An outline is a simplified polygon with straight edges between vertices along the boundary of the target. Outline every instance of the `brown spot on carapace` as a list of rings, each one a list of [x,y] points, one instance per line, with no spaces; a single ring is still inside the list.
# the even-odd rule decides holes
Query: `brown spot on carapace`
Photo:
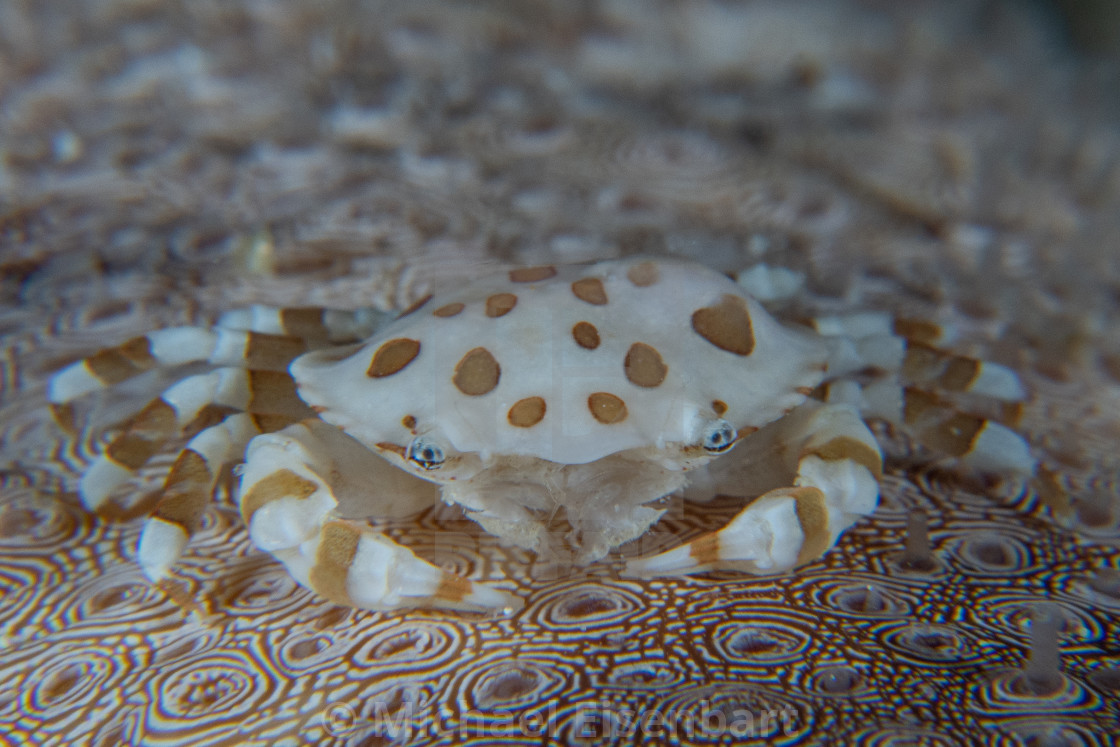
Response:
[[[609,301],[604,287],[600,279],[591,277],[593,278],[583,278],[572,283],[571,288],[574,295],[581,300],[592,305],[606,305]]]
[[[415,359],[420,350],[420,342],[407,338],[396,338],[383,343],[377,350],[367,371],[367,376],[377,378],[388,376],[399,372]]]
[[[412,430],[416,428],[417,422],[416,418],[410,414],[403,417],[401,422],[403,426],[407,429]]]
[[[498,384],[500,377],[500,366],[491,353],[483,347],[477,347],[467,352],[455,367],[453,382],[461,392],[470,396],[480,396],[492,391]]]
[[[742,356],[750,355],[755,344],[751,321],[746,302],[740,297],[725,293],[720,301],[715,305],[699,309],[693,313],[691,319],[693,329],[703,338],[720,349]]]
[[[605,424],[614,424],[624,421],[628,414],[626,406],[622,399],[612,394],[603,392],[597,392],[589,395],[588,402],[589,410],[594,418],[599,422]]]
[[[805,396],[809,396],[814,391],[813,387],[805,386],[800,386],[795,388],[795,392]]]
[[[627,278],[635,287],[648,287],[653,285],[659,281],[659,270],[654,262],[646,261],[631,266],[627,271]]]
[[[535,267],[516,268],[510,271],[509,276],[511,282],[520,283],[541,281],[555,276],[557,272],[553,266],[539,266]]]
[[[452,317],[460,313],[465,307],[463,303],[459,302],[454,302],[440,307],[433,312],[433,315],[437,317],[444,318]]]
[[[655,348],[644,343],[636,342],[629,349],[624,360],[624,369],[627,379],[632,383],[640,387],[651,388],[659,386],[665,379],[668,368]]]
[[[287,469],[280,469],[270,474],[250,487],[248,491],[241,497],[240,508],[244,521],[248,526],[255,511],[269,502],[290,496],[299,499],[305,499],[314,493],[317,488],[316,484]]]
[[[400,458],[405,459],[408,450],[403,446],[390,442],[379,442],[374,445],[379,449],[397,454]]]
[[[711,405],[714,412],[717,416],[723,416],[727,412],[728,406],[724,401],[716,399],[712,401]]]
[[[530,427],[540,422],[544,417],[546,410],[546,404],[543,398],[535,396],[519,400],[511,407],[508,413],[508,421],[513,425],[519,427]]]
[[[572,334],[577,344],[586,349],[596,349],[600,343],[600,337],[597,328],[590,323],[582,321],[575,324],[572,330]]]
[[[486,315],[491,318],[495,318],[502,317],[514,308],[517,303],[517,295],[510,293],[501,293],[488,296],[486,303]]]
[[[402,312],[400,317],[405,317],[417,311],[428,303],[433,298],[433,294],[429,294],[415,302]]]

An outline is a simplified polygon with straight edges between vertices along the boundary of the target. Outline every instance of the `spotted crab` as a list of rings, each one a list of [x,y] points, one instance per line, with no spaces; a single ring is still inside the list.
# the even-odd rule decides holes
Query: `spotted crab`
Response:
[[[155,367],[207,362],[212,369],[180,380],[135,415],[82,475],[79,492],[87,508],[96,509],[205,407],[216,404],[238,411],[195,435],[178,456],[140,539],[137,561],[152,581],[165,578],[198,527],[223,466],[244,460],[236,499],[254,545],[278,558],[300,583],[335,603],[370,609],[429,607],[487,610],[518,608],[520,597],[437,567],[361,520],[411,515],[443,499],[505,542],[586,565],[643,536],[664,514],[663,497],[676,493],[701,501],[719,494],[751,498],[726,527],[676,547],[625,561],[624,574],[644,576],[691,574],[722,569],[764,574],[791,569],[825,553],[847,527],[877,507],[883,454],[863,417],[877,417],[901,424],[925,443],[980,470],[1029,474],[1036,468],[1024,439],[1003,424],[956,410],[936,391],[967,392],[1014,403],[1025,396],[1015,373],[1001,366],[948,353],[906,336],[883,314],[820,318],[799,326],[781,324],[741,284],[701,265],[676,259],[631,259],[574,266],[512,268],[427,299],[386,324],[374,312],[257,308],[226,313],[214,328],[182,327],[152,332],[73,364],[53,376],[48,395],[57,417],[72,423],[74,399]]]

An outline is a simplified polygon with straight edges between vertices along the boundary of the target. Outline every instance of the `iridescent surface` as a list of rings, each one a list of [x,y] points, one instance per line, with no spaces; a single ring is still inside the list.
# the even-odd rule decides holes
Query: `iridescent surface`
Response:
[[[643,743],[669,722],[668,743],[906,743],[1105,744],[1120,726],[1120,459],[1120,314],[1120,144],[1113,72],[1073,58],[1021,5],[960,2],[659,3],[430,5],[329,2],[300,6],[253,2],[88,1],[62,20],[36,2],[0,5],[0,346],[0,740],[14,744],[454,744],[497,732],[527,743]],[[763,261],[799,270],[824,311],[876,308],[959,326],[957,349],[1015,366],[1033,393],[1021,426],[1070,508],[1057,517],[1020,484],[967,480],[880,427],[889,455],[879,511],[847,532],[833,552],[789,577],[746,579],[728,574],[641,583],[617,578],[618,559],[581,571],[537,566],[526,552],[503,548],[446,508],[389,531],[422,554],[478,579],[513,578],[527,608],[503,619],[424,612],[369,614],[331,606],[296,586],[280,566],[252,547],[224,489],[182,561],[179,603],[147,585],[133,561],[141,514],[173,458],[171,450],[101,518],[85,514],[72,491],[102,432],[69,439],[48,420],[44,380],[64,363],[158,326],[212,321],[224,310],[253,303],[399,308],[495,258],[531,263],[637,254],[690,256],[729,272]],[[1032,604],[1045,599],[1061,609],[1062,684],[1038,697],[1017,677],[1028,658]],[[655,539],[670,544],[725,523],[737,505],[723,500],[701,510],[674,504]],[[912,508],[924,510],[937,567],[921,573],[898,566]],[[88,422],[106,426],[160,385],[151,379],[85,405]]]

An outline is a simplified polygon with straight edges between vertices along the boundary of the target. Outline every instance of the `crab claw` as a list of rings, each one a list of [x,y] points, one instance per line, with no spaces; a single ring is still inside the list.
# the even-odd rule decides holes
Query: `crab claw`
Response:
[[[809,403],[750,438],[744,448],[748,468],[754,455],[771,463],[796,460],[784,467],[794,485],[769,490],[742,509],[726,527],[669,551],[627,562],[626,574],[641,576],[688,574],[724,569],[756,573],[771,573],[787,570],[817,558],[830,548],[849,525],[876,509],[883,458],[873,436],[852,407],[844,405]]]
[[[276,433],[259,436],[250,443],[239,499],[254,545],[280,559],[298,582],[337,604],[375,610],[434,607],[473,611],[515,611],[524,605],[519,597],[441,569],[363,523],[340,517],[338,495],[322,476],[329,475],[340,490],[363,496],[363,515],[390,516],[418,512],[436,500],[435,486],[404,473],[368,451],[332,427],[318,421],[305,421]]]

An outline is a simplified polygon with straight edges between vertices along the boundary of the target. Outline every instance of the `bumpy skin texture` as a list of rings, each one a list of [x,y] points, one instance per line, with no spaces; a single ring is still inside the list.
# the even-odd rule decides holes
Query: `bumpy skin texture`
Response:
[[[182,380],[142,410],[83,477],[82,498],[94,509],[177,429],[213,402],[244,411],[192,438],[170,473],[161,502],[140,539],[139,562],[152,580],[163,579],[186,546],[223,465],[246,455],[237,499],[255,545],[282,560],[297,580],[337,603],[375,609],[432,606],[477,610],[517,608],[521,598],[443,571],[359,520],[411,515],[439,500],[458,505],[484,529],[549,561],[590,563],[643,536],[664,512],[655,502],[680,490],[695,501],[723,494],[753,498],[725,528],[673,549],[630,559],[623,572],[645,576],[696,573],[722,568],[761,574],[789,569],[825,553],[847,527],[876,507],[883,455],[863,420],[865,414],[910,425],[920,439],[983,470],[1032,473],[1035,465],[1022,439],[1001,425],[957,412],[929,391],[900,389],[903,374],[927,387],[1017,401],[1023,396],[1016,377],[1006,369],[916,344],[909,351],[886,317],[871,315],[816,319],[813,328],[786,326],[772,318],[744,288],[767,280],[756,273],[738,283],[696,263],[670,259],[632,259],[566,267],[528,267],[506,270],[423,302],[374,332],[378,320],[366,313],[258,309],[226,315],[216,329],[161,330],[100,353],[59,373],[51,385],[55,412],[66,412],[73,397],[123,380],[158,364],[206,361],[221,368]],[[297,357],[283,370],[304,344],[318,349]],[[366,341],[339,347],[347,337]]]

